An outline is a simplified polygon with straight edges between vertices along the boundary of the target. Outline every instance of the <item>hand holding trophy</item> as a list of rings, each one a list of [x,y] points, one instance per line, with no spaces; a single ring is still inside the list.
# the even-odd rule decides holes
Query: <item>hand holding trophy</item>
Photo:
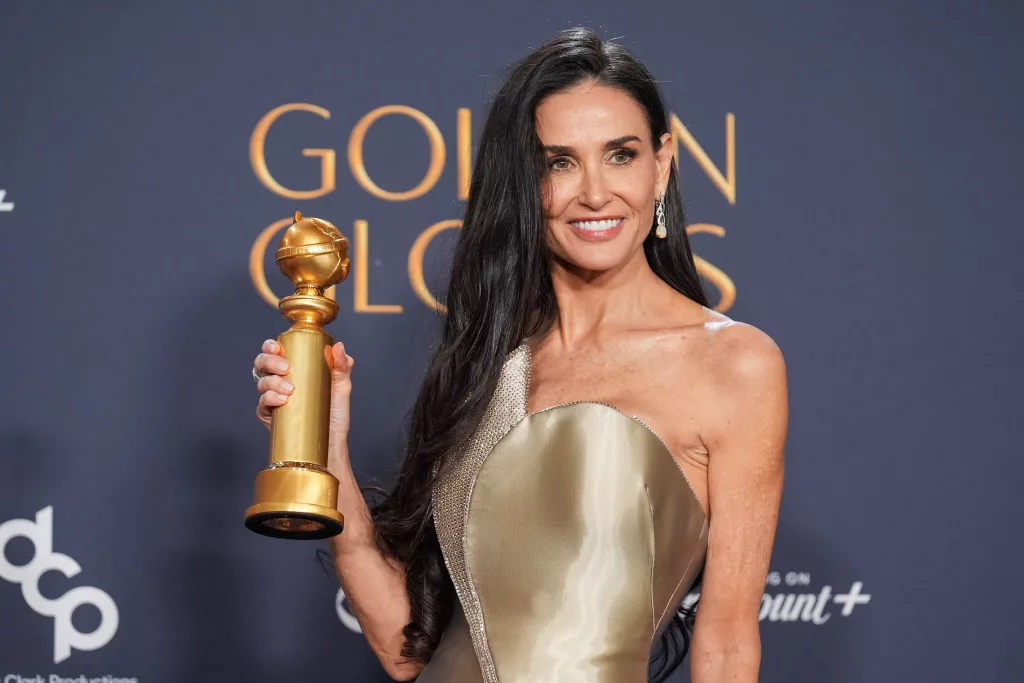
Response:
[[[333,224],[317,218],[304,218],[296,211],[294,222],[284,233],[276,253],[276,264],[296,287],[295,293],[279,301],[279,310],[293,325],[277,339],[290,366],[294,390],[285,404],[272,409],[270,465],[256,475],[254,504],[245,511],[245,525],[254,532],[273,537],[295,539],[322,539],[342,532],[344,518],[337,509],[338,481],[327,469],[331,387],[330,347],[335,342],[322,327],[335,318],[338,311],[337,303],[323,294],[327,288],[344,280],[349,272],[348,241]]]

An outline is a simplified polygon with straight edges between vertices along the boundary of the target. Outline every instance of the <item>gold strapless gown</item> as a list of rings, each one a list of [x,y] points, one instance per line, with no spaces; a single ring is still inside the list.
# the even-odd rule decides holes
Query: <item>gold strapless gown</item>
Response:
[[[482,424],[460,455],[457,466],[438,482],[433,493],[434,518],[442,551],[459,599],[441,643],[418,679],[418,683],[628,683],[646,681],[650,651],[703,566],[707,545],[708,524],[698,499],[665,443],[642,422],[602,403],[576,402],[526,414],[531,352],[524,343],[508,355]]]

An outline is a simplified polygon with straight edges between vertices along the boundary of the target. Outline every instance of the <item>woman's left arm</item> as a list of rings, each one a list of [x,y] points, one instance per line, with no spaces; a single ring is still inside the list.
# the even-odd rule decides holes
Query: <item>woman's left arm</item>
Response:
[[[693,683],[756,683],[758,676],[761,654],[758,617],[774,541],[783,481],[784,445],[787,431],[788,409],[786,370],[782,354],[772,339],[753,326],[738,323],[720,331],[720,357],[714,400],[705,404],[710,412],[701,430],[708,452],[708,479],[709,541],[691,650],[691,679]]]

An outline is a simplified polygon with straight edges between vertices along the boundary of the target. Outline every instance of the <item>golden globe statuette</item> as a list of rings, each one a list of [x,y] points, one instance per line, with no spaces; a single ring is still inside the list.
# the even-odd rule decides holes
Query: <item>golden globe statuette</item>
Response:
[[[317,218],[304,218],[296,211],[293,224],[284,232],[276,253],[276,264],[296,287],[295,294],[279,300],[279,312],[293,324],[277,338],[292,369],[288,378],[295,388],[287,403],[272,410],[270,465],[255,476],[255,503],[245,511],[245,524],[250,530],[272,537],[294,539],[322,539],[342,532],[344,519],[337,509],[338,481],[326,468],[328,443],[331,378],[330,357],[326,349],[335,341],[322,327],[335,318],[338,312],[337,302],[323,295],[326,288],[345,279],[349,272],[348,241],[333,224]]]

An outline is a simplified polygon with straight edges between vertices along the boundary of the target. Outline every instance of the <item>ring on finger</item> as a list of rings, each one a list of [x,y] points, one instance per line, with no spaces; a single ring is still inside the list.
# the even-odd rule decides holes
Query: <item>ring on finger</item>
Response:
[[[252,375],[257,385],[259,381],[266,375],[260,371],[254,366],[252,370]]]

